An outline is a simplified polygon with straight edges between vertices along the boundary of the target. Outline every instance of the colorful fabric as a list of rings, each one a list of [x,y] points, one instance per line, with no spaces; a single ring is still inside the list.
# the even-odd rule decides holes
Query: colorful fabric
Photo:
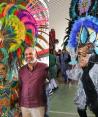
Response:
[[[17,89],[16,91],[17,85],[18,85],[16,81],[9,82],[8,80],[0,80],[0,117],[14,117],[14,113],[16,109],[15,106],[16,105],[15,102],[17,99],[17,93],[16,95]],[[13,108],[12,106],[13,104]]]

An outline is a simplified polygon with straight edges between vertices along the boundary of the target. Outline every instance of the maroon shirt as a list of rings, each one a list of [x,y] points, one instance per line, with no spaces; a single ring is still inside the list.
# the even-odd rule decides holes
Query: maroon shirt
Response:
[[[29,108],[36,107],[45,106],[46,104],[46,100],[45,85],[45,81],[47,77],[48,73],[48,67],[47,65],[43,63],[37,62],[36,65],[35,65],[33,70],[31,72],[30,69],[29,70],[28,65],[23,66],[19,71],[20,88],[20,93],[19,100],[20,106],[25,107],[31,107]]]

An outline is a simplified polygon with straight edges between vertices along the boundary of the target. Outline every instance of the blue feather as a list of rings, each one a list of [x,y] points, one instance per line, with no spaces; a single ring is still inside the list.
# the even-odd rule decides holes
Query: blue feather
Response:
[[[80,35],[80,39],[83,44],[86,43],[86,42],[88,38],[88,34],[89,36],[88,31],[86,27],[84,27],[83,26],[82,31]]]
[[[78,43],[77,37],[78,33],[80,33],[81,26],[82,27],[90,28],[93,29],[97,34],[98,32],[98,18],[96,18],[92,16],[86,16],[88,17],[84,17],[77,20],[76,21],[73,26],[69,37],[68,45],[71,47],[72,47],[76,48]]]
[[[89,37],[90,42],[93,43],[95,41],[96,37],[96,32],[92,32]]]

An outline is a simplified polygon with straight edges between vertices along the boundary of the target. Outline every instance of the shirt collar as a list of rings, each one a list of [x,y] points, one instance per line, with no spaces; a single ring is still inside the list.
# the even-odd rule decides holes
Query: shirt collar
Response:
[[[30,69],[28,65],[27,63],[27,68],[29,71],[33,71],[35,70],[37,65],[37,60],[33,65],[33,69],[31,70]]]

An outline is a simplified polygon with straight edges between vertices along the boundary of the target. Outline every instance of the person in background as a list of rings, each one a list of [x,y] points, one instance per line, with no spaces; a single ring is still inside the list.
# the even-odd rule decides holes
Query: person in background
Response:
[[[57,63],[57,77],[59,77],[61,73],[61,57],[60,59],[61,53],[61,49],[59,49],[56,55]]]
[[[68,63],[70,60],[70,56],[67,50],[63,49],[61,55],[60,54],[61,67],[61,72],[62,76],[64,79],[64,80],[66,84],[68,80],[67,76],[66,71],[68,67]]]
[[[57,82],[56,84],[57,72],[57,65],[56,56],[54,52],[55,51],[50,51],[49,56],[49,74],[50,84],[49,84],[51,89],[54,90],[56,90],[58,87]]]
[[[45,88],[45,83],[46,79],[48,76],[48,66],[45,64],[37,61],[37,56],[36,51],[35,49],[31,47],[27,47],[25,50],[24,55],[25,55],[25,59],[27,63],[27,64],[20,68],[19,73],[20,88],[19,93],[19,102],[21,109],[22,113],[22,117],[44,117],[47,106],[47,100]]]

